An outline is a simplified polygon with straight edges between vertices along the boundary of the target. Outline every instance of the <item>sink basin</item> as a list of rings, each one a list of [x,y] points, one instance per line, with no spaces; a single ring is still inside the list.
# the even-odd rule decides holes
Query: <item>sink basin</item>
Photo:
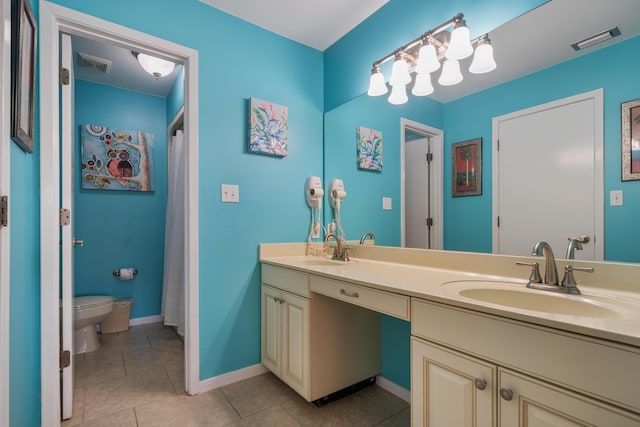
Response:
[[[455,291],[461,297],[492,304],[521,309],[561,315],[598,318],[618,318],[623,317],[625,311],[622,307],[618,308],[614,302],[601,297],[590,297],[571,295],[557,294],[545,291],[525,289],[524,284],[518,284],[506,282],[476,281],[447,282],[445,285]]]
[[[300,261],[300,265],[313,266],[343,266],[348,262],[343,261],[333,260],[325,258],[318,258],[312,259],[306,258]]]

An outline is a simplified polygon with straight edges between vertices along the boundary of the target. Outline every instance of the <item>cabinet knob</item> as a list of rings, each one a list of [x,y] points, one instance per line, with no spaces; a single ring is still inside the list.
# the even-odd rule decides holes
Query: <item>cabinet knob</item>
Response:
[[[500,390],[500,394],[503,399],[507,401],[511,401],[513,397],[513,392],[511,389],[505,388],[501,388]]]
[[[476,378],[474,381],[474,383],[475,387],[479,390],[484,390],[486,387],[486,380]]]

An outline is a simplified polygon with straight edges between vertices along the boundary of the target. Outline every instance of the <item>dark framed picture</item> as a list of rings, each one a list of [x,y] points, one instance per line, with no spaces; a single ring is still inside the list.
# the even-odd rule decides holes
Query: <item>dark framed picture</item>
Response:
[[[640,180],[640,99],[621,103],[622,133],[622,181]]]
[[[452,144],[452,193],[453,197],[480,195],[482,194],[482,138],[476,138],[477,139]]]
[[[37,34],[37,25],[29,0],[17,0],[12,19],[12,102],[11,129],[11,137],[25,152],[34,153],[34,120],[35,98],[35,65]]]

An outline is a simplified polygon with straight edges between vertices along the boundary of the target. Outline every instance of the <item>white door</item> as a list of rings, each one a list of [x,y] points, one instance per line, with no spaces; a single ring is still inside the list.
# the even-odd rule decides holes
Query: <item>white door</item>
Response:
[[[494,118],[494,153],[493,188],[494,228],[493,253],[529,256],[535,243],[542,240],[548,242],[553,248],[557,258],[565,258],[569,237],[589,236],[590,242],[583,245],[583,250],[575,252],[575,259],[592,260],[602,260],[603,218],[602,135],[602,91],[600,90],[564,99],[500,117]]]
[[[73,235],[73,138],[74,134],[73,117],[73,68],[71,37],[66,34],[61,34],[61,66],[69,71],[69,84],[61,85],[61,175],[61,207],[69,211],[69,225],[61,227],[62,242],[61,247],[61,270],[62,326],[61,330],[62,336],[62,351],[68,350],[73,355],[73,247],[75,243]],[[61,393],[62,419],[67,419],[72,416],[73,390],[73,374],[74,370],[73,357],[71,357],[71,365],[62,370],[61,381]]]

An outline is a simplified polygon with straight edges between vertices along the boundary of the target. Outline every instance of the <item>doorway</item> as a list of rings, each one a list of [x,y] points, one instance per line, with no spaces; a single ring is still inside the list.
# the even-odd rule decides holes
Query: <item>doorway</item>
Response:
[[[185,338],[185,391],[189,394],[199,393],[198,320],[198,209],[197,131],[198,127],[197,110],[198,99],[197,82],[198,58],[197,51],[47,2],[40,2],[40,76],[40,110],[47,113],[40,116],[41,140],[41,350],[42,394],[42,425],[59,425],[61,396],[59,378],[60,352],[59,309],[60,270],[61,257],[59,252],[60,208],[60,120],[62,115],[58,85],[58,74],[60,47],[58,41],[62,32],[99,41],[109,42],[133,51],[145,53],[167,59],[184,65],[185,103],[185,144],[186,172],[185,195],[186,199],[185,226],[186,243],[185,250],[186,315]],[[71,300],[62,302],[63,308],[70,309]]]
[[[443,241],[442,227],[443,223],[442,213],[443,199],[442,181],[443,165],[443,131],[417,122],[402,118],[401,124],[401,221],[402,247],[429,249],[442,249]]]

